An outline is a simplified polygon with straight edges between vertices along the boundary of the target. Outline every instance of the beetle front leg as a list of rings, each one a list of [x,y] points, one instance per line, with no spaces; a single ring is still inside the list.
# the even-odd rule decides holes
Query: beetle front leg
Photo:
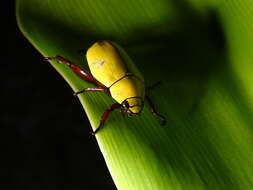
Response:
[[[120,108],[121,106],[121,104],[117,103],[115,103],[111,105],[110,108],[107,109],[103,114],[100,119],[100,123],[97,129],[93,132],[92,131],[92,135],[94,135],[101,129],[108,118],[111,112],[115,110],[116,109]]]
[[[46,61],[55,60],[60,63],[62,63],[68,65],[74,73],[75,73],[80,77],[85,80],[98,86],[102,88],[108,88],[102,84],[98,81],[90,74],[77,65],[73,63],[67,59],[61,56],[57,56],[55,57],[46,57],[45,59]]]
[[[151,113],[159,119],[160,119],[161,123],[161,125],[165,125],[166,123],[166,118],[157,112],[157,111],[154,104],[149,96],[146,95],[145,97],[147,100],[150,107],[150,109]]]

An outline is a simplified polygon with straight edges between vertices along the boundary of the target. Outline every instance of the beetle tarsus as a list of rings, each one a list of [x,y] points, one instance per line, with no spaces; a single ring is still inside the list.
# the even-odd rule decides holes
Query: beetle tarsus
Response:
[[[96,135],[101,128],[102,128],[104,123],[100,122],[99,126],[96,128],[94,132],[91,132],[92,135]]]
[[[85,92],[85,90],[81,90],[83,91],[80,91],[73,93],[73,97],[74,95],[75,97],[84,92]]]
[[[92,131],[89,133],[94,136],[96,135],[96,133]]]
[[[165,125],[166,123],[166,118],[157,112],[157,111],[154,104],[149,96],[144,97],[147,99],[150,109],[151,113],[158,118],[161,122],[160,123],[161,125]]]
[[[43,60],[47,62],[48,61],[55,60],[57,58],[55,57],[44,57],[44,59]]]
[[[154,114],[160,119],[160,123],[162,126],[166,125],[167,122],[165,117],[157,113],[152,113]]]
[[[164,124],[165,126],[167,122],[165,117],[160,114],[155,111],[157,110],[152,110],[151,108],[151,113],[160,120],[160,125],[164,126]]]

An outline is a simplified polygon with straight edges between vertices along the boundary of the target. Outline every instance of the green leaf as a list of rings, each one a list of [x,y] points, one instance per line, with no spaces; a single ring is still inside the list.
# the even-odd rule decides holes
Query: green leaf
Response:
[[[163,82],[150,94],[160,113],[166,116],[168,121],[166,126],[162,127],[149,111],[147,105],[140,117],[123,118],[119,112],[112,113],[104,128],[96,136],[99,145],[117,188],[121,190],[156,190],[185,189],[189,190],[208,189],[222,190],[229,189],[242,190],[253,189],[253,144],[252,139],[253,109],[253,74],[252,70],[253,50],[253,4],[251,0],[239,1],[235,0],[227,1],[218,1],[214,0],[204,1],[193,0],[189,1],[159,0],[128,0],[124,1],[110,0],[106,1],[92,0],[45,0],[41,1],[33,0],[17,0],[16,5],[18,23],[22,32],[34,46],[44,56],[62,55],[88,70],[86,59],[77,52],[82,48],[86,49],[94,42],[102,39],[111,40],[122,46],[134,61],[144,75],[147,86],[161,80]],[[113,101],[110,97],[99,93],[88,93],[80,96],[80,100],[88,116],[94,130],[98,125],[100,116],[103,112]],[[75,91],[92,86],[79,78],[64,65],[53,63],[53,65]]]

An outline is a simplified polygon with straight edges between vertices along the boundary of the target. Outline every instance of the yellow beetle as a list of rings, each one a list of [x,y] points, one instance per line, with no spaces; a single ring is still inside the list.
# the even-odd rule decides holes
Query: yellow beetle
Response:
[[[96,85],[98,88],[87,88],[74,94],[77,95],[84,92],[93,91],[97,91],[104,92],[111,96],[116,102],[107,109],[103,114],[100,119],[100,123],[97,129],[93,133],[93,134],[97,133],[100,128],[106,121],[110,113],[117,108],[121,108],[122,111],[130,116],[140,115],[144,104],[145,97],[151,108],[151,112],[161,120],[161,124],[165,124],[166,120],[162,115],[158,114],[150,98],[145,94],[145,90],[144,79],[143,77],[135,65],[125,52],[116,44],[112,42],[104,41],[100,41],[92,45],[88,50],[86,56],[91,73],[91,74],[88,73],[75,64],[68,60],[60,56],[52,57],[47,57],[46,60],[55,60],[61,63],[67,64],[75,73],[83,79]]]

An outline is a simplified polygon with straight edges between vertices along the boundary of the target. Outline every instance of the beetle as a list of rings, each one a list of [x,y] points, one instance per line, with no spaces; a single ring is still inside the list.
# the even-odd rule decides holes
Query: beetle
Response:
[[[92,88],[86,88],[73,94],[76,95],[86,92],[103,92],[112,97],[116,102],[109,107],[102,115],[100,119],[100,124],[92,134],[95,135],[101,128],[105,123],[111,112],[115,110],[120,108],[122,112],[130,116],[136,116],[140,115],[144,105],[144,99],[146,99],[150,107],[151,112],[161,120],[161,124],[165,125],[166,121],[165,117],[157,112],[153,103],[149,97],[145,93],[146,90],[145,87],[144,79],[142,75],[129,57],[120,46],[115,43],[104,40],[94,43],[87,51],[86,56],[87,60],[90,70],[91,74],[87,72],[78,66],[62,56],[48,57],[44,59],[48,61],[52,60],[56,60],[57,62],[65,64],[69,66],[73,72],[83,79],[87,81],[96,85],[98,87]]]

